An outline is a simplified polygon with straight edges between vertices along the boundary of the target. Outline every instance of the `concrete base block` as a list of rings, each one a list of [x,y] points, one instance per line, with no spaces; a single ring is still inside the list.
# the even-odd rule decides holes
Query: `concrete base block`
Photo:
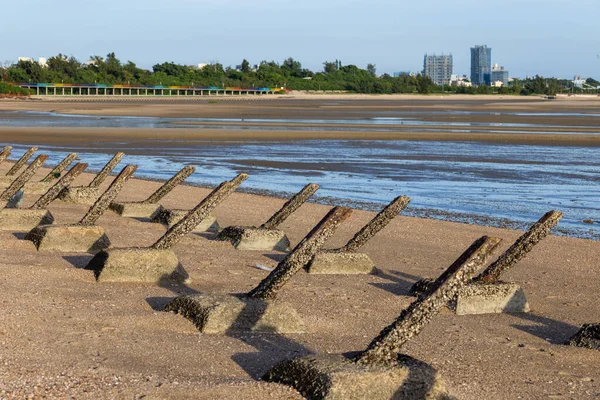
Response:
[[[23,188],[23,192],[26,194],[38,195],[42,195],[46,193],[55,183],[56,185],[56,181],[52,182],[29,182],[25,184]]]
[[[160,207],[152,217],[150,221],[157,223],[161,223],[169,228],[178,222],[189,213],[189,210],[177,209],[168,209]],[[200,223],[192,232],[196,233],[213,232],[211,233],[219,232],[220,227],[215,216],[210,215],[200,222]]]
[[[569,346],[583,347],[591,349],[600,350],[600,324],[586,324],[572,337],[571,337],[567,343]]]
[[[36,246],[39,251],[74,252],[94,252],[106,248],[110,246],[110,242],[103,228],[99,226],[65,225],[43,225],[33,228],[23,239],[32,241]]]
[[[447,393],[444,382],[434,368],[423,362],[410,357],[401,355],[398,364],[387,366],[366,366],[357,364],[343,355],[327,354],[300,357],[280,362],[264,375],[261,380],[285,384],[293,387],[304,396],[309,399],[345,400],[364,399],[374,400],[405,399],[453,399]]]
[[[2,209],[0,212],[0,230],[11,231],[23,231],[28,232],[39,225],[49,225],[54,222],[54,218],[51,213],[47,210],[14,209]]]
[[[524,292],[519,285],[512,283],[497,283],[493,284],[481,283],[472,283],[465,286],[460,291],[455,303],[448,306],[458,315],[497,313],[522,313],[529,312],[530,308]]]
[[[176,254],[171,250],[160,250],[149,248],[114,248],[104,250],[95,255],[85,268],[85,269],[94,271],[97,282],[133,282],[158,284],[166,280],[178,282],[190,283],[189,277],[181,267]]]
[[[289,304],[278,301],[267,301],[260,299],[250,298],[243,295],[188,295],[179,297],[167,304],[164,310],[178,313],[191,320],[202,333],[213,334],[221,334],[232,330],[237,331],[261,331],[283,333],[305,333],[305,327],[299,315]]]
[[[159,204],[145,204],[133,202],[126,203],[111,203],[109,208],[114,211],[118,214],[124,217],[137,218],[147,218],[149,219],[156,213],[160,206]]]
[[[224,228],[215,240],[230,241],[236,249],[243,250],[259,250],[263,251],[267,250],[288,251],[290,247],[289,240],[284,232],[276,229],[267,229],[252,227],[233,226]]]
[[[40,195],[45,194],[57,181],[51,182],[30,181],[25,184],[23,188],[23,192],[27,194]],[[5,188],[9,186],[15,178],[9,177],[12,179],[5,179],[8,177],[0,177],[0,188]]]
[[[313,258],[306,268],[307,272],[311,274],[372,274],[375,268],[374,264],[368,255],[361,253],[345,253],[329,251],[319,251]]]
[[[75,187],[69,187],[64,189],[59,195],[59,199],[66,202],[78,204],[93,205],[100,196],[100,192],[98,188],[94,188],[86,186],[77,186]]]

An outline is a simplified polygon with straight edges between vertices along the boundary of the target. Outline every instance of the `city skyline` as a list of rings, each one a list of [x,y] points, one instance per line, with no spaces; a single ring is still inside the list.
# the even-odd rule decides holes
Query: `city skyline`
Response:
[[[59,4],[86,14],[86,18],[73,18],[66,24],[52,24],[47,22],[63,17],[62,8],[47,0],[24,0],[4,5],[6,15],[27,15],[27,23],[12,17],[0,27],[3,37],[19,38],[4,42],[0,61],[16,61],[19,56],[34,58],[49,57],[61,53],[74,56],[83,62],[93,55],[105,55],[113,50],[122,61],[132,60],[142,68],[151,69],[153,64],[168,61],[189,65],[215,61],[235,67],[244,58],[254,65],[264,60],[280,62],[291,56],[313,71],[321,71],[323,61],[341,60],[344,65],[354,64],[364,69],[368,63],[376,64],[378,74],[399,71],[421,71],[424,53],[454,54],[454,73],[470,75],[470,48],[482,42],[494,49],[494,61],[506,66],[514,77],[539,76],[569,78],[575,75],[600,77],[600,29],[592,18],[580,18],[578,13],[564,13],[564,2],[556,0],[545,1],[525,0],[512,7],[494,9],[494,16],[481,18],[489,13],[490,7],[471,0],[450,4],[435,0],[425,0],[425,4],[400,4],[381,0],[372,2],[332,0],[326,4],[310,0],[297,4],[264,0],[250,4],[235,0],[224,1],[216,4],[201,0],[174,0],[167,3],[156,0],[106,1],[101,3],[63,0]],[[600,10],[596,0],[579,0],[569,8]],[[135,15],[141,15],[144,23],[133,20]],[[536,19],[525,17],[534,11]]]

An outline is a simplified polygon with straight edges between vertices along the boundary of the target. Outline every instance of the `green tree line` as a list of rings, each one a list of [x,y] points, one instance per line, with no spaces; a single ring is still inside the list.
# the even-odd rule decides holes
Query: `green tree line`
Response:
[[[283,87],[295,90],[334,90],[377,94],[410,93],[521,94],[545,94],[550,95],[565,91],[576,91],[569,82],[552,78],[548,79],[537,76],[529,80],[517,81],[507,87],[495,88],[487,86],[472,87],[436,86],[429,77],[420,74],[414,75],[405,74],[395,77],[385,74],[377,76],[375,64],[368,64],[365,70],[353,65],[344,65],[339,60],[323,62],[323,71],[314,72],[303,67],[300,62],[290,57],[280,63],[273,61],[263,61],[256,65],[252,65],[245,59],[238,65],[225,67],[217,61],[200,68],[168,62],[154,65],[151,70],[140,69],[133,61],[121,62],[113,52],[105,56],[90,56],[90,62],[83,64],[75,58],[59,54],[48,59],[45,67],[36,62],[22,61],[0,68],[0,81],[18,83],[38,82],[45,83],[86,83],[125,84],[149,86],[161,85],[166,86],[205,86],[228,87]]]

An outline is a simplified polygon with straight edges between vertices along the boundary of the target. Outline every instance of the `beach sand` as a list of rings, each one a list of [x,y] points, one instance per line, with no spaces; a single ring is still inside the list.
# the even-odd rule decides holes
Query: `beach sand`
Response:
[[[485,234],[503,238],[502,252],[522,233],[503,229],[399,216],[363,248],[376,264],[377,274],[365,276],[312,276],[300,271],[282,291],[280,299],[293,304],[307,326],[307,333],[290,335],[256,334],[203,335],[184,317],[160,311],[161,307],[176,296],[189,293],[242,293],[254,288],[268,273],[253,266],[274,267],[284,254],[276,252],[236,251],[228,243],[211,241],[208,235],[189,234],[174,249],[193,282],[187,286],[96,283],[92,272],[81,269],[92,257],[88,254],[38,253],[31,242],[20,240],[24,234],[0,231],[0,284],[2,307],[0,313],[0,398],[48,398],[301,399],[300,394],[285,386],[258,381],[259,377],[281,359],[309,353],[341,353],[363,349],[380,330],[392,322],[413,299],[407,295],[411,284],[422,277],[437,277],[477,238]],[[461,399],[541,399],[596,398],[600,393],[600,352],[562,345],[584,323],[600,322],[600,246],[597,241],[549,236],[503,278],[523,286],[533,310],[529,314],[458,316],[443,311],[420,334],[405,345],[403,352],[433,365],[443,376],[451,393]],[[0,110],[25,110],[102,115],[140,115],[174,117],[263,118],[354,118],[374,116],[383,110],[458,110],[598,113],[599,101],[593,98],[550,101],[537,98],[472,96],[315,96],[301,95],[250,102],[218,98],[216,105],[205,99],[186,102],[144,102],[0,101]],[[125,139],[134,147],[156,138],[196,140],[255,140],[326,139],[485,140],[515,143],[598,146],[597,135],[524,135],[397,132],[299,132],[279,131],[187,129],[0,128],[3,143],[80,145]],[[221,225],[260,225],[284,203],[283,199],[236,192],[215,211]],[[107,230],[114,247],[150,245],[165,232],[164,226],[121,217],[109,211],[97,223]],[[308,203],[282,225],[294,246],[330,210],[328,206]],[[197,204],[210,190],[180,185],[162,201],[166,207],[189,208]],[[357,210],[325,246],[333,249],[344,243],[375,214]],[[118,197],[122,201],[143,200],[160,184],[133,178]],[[50,208],[58,223],[74,223],[82,217],[88,207],[55,201]],[[551,117],[554,124],[597,126],[598,117]],[[545,123],[547,116],[494,116],[501,122]],[[83,174],[75,183],[88,183],[93,175]],[[464,115],[455,120],[474,121],[480,117]],[[10,167],[7,162],[0,165],[0,176]],[[31,204],[36,196],[26,196],[25,205]],[[41,178],[48,172],[47,168],[36,175]]]
[[[257,334],[203,335],[184,317],[158,310],[177,295],[189,293],[237,293],[249,291],[268,273],[253,267],[257,264],[274,267],[284,254],[275,252],[237,251],[227,243],[208,240],[207,235],[188,234],[174,249],[193,282],[186,286],[95,283],[93,273],[82,269],[92,256],[87,254],[38,253],[31,242],[20,240],[21,234],[0,231],[0,287],[2,304],[0,314],[0,398],[45,398],[301,399],[300,394],[285,386],[262,382],[257,379],[279,360],[307,353],[340,353],[363,349],[381,329],[391,323],[413,299],[407,295],[412,283],[423,276],[436,277],[447,267],[481,234],[503,238],[502,252],[521,234],[516,231],[399,216],[362,249],[376,262],[377,274],[365,276],[312,276],[300,271],[281,292],[280,299],[292,304],[304,320],[308,333],[291,335]],[[521,284],[533,308],[530,314],[458,316],[445,312],[435,317],[420,334],[405,345],[403,351],[438,368],[452,394],[462,399],[539,399],[596,398],[600,392],[600,352],[561,345],[585,323],[600,322],[598,295],[600,288],[600,245],[596,241],[550,236],[503,278]],[[285,200],[236,192],[215,211],[221,225],[261,225]],[[109,211],[97,222],[107,230],[114,247],[150,245],[166,231],[161,225],[123,218]],[[294,245],[328,212],[328,206],[307,204],[282,225]],[[194,207],[209,190],[180,185],[162,201],[166,207]],[[342,245],[374,214],[357,210],[326,245],[331,248]],[[132,179],[118,197],[123,201],[143,200],[160,183]],[[88,207],[57,202],[49,206],[58,223],[78,222]],[[88,183],[92,175],[83,174],[76,183]],[[8,169],[8,163],[0,164],[0,175]],[[36,196],[26,196],[26,204],[32,203]],[[36,174],[41,178],[47,169]]]

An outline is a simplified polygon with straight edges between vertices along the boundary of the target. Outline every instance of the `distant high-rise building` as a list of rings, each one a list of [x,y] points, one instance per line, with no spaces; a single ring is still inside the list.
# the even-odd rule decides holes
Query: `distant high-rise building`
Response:
[[[492,80],[491,73],[491,49],[485,45],[481,46],[477,45],[471,49],[471,80],[474,85],[490,84]]]
[[[506,85],[507,87],[509,80],[509,72],[505,70],[503,66],[498,66],[498,64],[493,64],[491,72],[491,81],[494,82],[501,81],[505,87]]]
[[[453,73],[453,55],[429,55],[425,54],[424,59],[424,65],[423,74],[431,78],[434,83],[438,86],[449,85],[451,81],[451,77]]]

